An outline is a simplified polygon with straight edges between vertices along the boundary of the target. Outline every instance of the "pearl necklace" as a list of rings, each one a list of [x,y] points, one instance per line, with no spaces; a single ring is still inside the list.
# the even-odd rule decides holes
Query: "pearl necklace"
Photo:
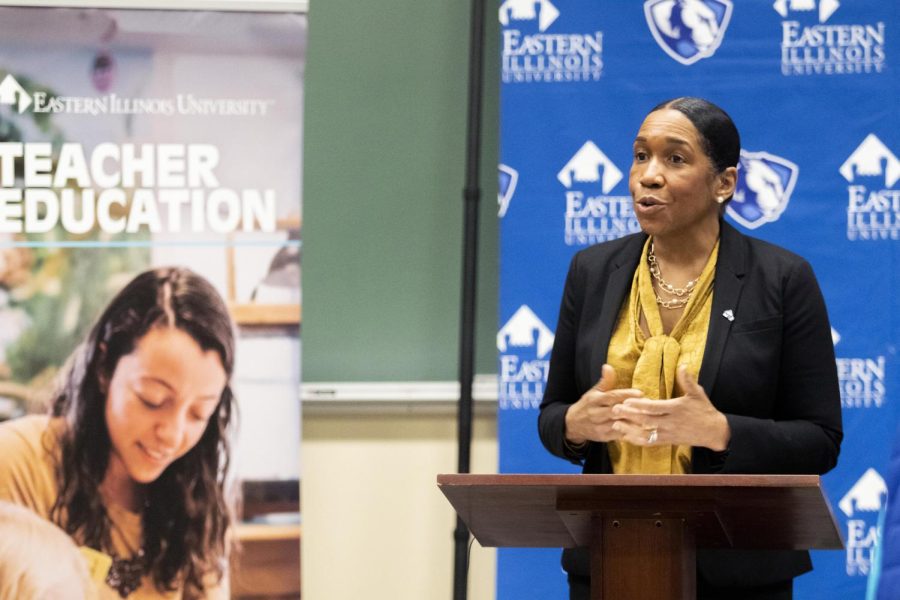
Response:
[[[654,290],[655,297],[658,305],[666,309],[679,309],[685,307],[690,300],[693,291],[699,279],[699,276],[686,284],[684,288],[677,288],[662,278],[660,269],[654,251],[653,241],[651,240],[648,252],[648,260],[650,273],[657,282],[660,289],[665,292],[675,297],[668,300],[663,300],[658,293]]]

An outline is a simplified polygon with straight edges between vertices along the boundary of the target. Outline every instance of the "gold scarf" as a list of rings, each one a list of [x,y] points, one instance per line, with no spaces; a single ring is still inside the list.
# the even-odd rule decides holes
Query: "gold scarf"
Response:
[[[684,363],[695,376],[699,371],[703,357],[712,305],[714,275],[719,243],[716,243],[680,319],[667,336],[664,332],[647,259],[650,239],[644,245],[640,262],[634,276],[628,302],[621,310],[609,345],[607,362],[615,368],[618,388],[635,388],[641,390],[648,399],[667,399],[683,394],[675,379],[677,366]],[[690,472],[691,458],[691,446],[656,445],[645,447],[614,441],[607,445],[614,473],[666,474]],[[642,313],[648,326],[650,337],[646,337],[640,326]]]

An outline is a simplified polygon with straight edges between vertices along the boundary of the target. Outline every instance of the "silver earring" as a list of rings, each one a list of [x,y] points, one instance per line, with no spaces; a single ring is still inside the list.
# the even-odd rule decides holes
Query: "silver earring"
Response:
[[[716,196],[716,201],[718,204],[722,204],[725,202],[726,198],[723,196],[718,196],[717,198]]]

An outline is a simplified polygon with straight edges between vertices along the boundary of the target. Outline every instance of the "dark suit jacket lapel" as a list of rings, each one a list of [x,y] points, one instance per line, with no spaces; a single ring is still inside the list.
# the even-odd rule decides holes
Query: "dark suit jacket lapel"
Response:
[[[732,320],[723,315],[729,310],[736,315],[743,284],[743,277],[746,271],[746,243],[742,235],[725,221],[721,221],[720,245],[716,268],[712,309],[704,354],[698,380],[707,393],[711,394],[731,328]]]
[[[599,380],[602,364],[606,362],[610,340],[621,306],[630,290],[631,284],[636,267],[641,255],[644,243],[647,239],[647,235],[635,235],[623,249],[609,261],[612,265],[609,277],[606,281],[606,288],[602,292],[603,301],[600,307],[600,314],[590,364],[589,382],[594,383]]]

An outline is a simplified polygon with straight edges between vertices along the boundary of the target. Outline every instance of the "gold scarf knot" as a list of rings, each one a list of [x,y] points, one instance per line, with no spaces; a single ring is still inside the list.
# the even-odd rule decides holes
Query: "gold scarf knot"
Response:
[[[619,388],[638,388],[649,399],[668,399],[679,396],[682,392],[676,381],[677,366],[684,363],[692,373],[698,375],[701,366],[711,312],[714,276],[718,250],[717,242],[678,321],[669,334],[665,333],[647,261],[649,239],[633,279],[630,297],[621,311],[608,348],[608,362],[616,369]],[[689,472],[691,459],[690,446],[655,445],[648,447],[633,446],[625,442],[609,442],[608,447],[614,473],[639,473],[656,474]],[[642,315],[649,335],[641,327]]]

